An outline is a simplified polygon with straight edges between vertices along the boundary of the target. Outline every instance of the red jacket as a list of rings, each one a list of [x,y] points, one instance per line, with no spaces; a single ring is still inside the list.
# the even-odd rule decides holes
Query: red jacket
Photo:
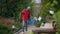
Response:
[[[26,22],[28,18],[29,20],[30,16],[30,11],[27,9],[23,9],[21,13],[22,17],[22,21],[25,21]]]

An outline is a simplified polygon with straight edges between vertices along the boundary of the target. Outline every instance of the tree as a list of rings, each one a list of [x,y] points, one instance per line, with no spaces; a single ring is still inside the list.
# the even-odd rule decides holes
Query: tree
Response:
[[[13,17],[15,19],[15,23],[14,23],[19,29],[21,25],[21,16],[20,14],[21,10],[26,6],[24,5],[28,5],[30,1],[28,2],[25,0],[0,0],[0,16],[5,18],[9,18]],[[18,22],[19,20],[20,22]]]
[[[59,19],[60,15],[59,17],[60,13],[60,3],[59,5],[60,1],[60,0],[42,0],[42,4],[41,11],[41,16],[43,17],[43,21],[46,19],[44,19],[46,15],[50,15],[49,12],[49,10],[53,10],[54,12],[54,13],[53,17],[57,24],[57,31],[60,32],[60,26],[59,28],[60,24],[60,20],[59,22],[60,18]],[[51,8],[53,9],[50,9]]]

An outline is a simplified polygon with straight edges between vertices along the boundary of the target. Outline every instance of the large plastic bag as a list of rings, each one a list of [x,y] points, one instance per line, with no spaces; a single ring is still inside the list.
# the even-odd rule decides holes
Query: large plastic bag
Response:
[[[34,25],[34,20],[31,18],[30,17],[27,21],[30,25]]]

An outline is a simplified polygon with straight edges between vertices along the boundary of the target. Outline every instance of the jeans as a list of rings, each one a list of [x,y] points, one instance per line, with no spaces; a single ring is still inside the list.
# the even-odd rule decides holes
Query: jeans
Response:
[[[28,28],[27,24],[28,26],[28,23],[23,21],[22,24],[22,31],[24,32],[25,27],[24,29],[25,23],[26,25],[26,32]]]

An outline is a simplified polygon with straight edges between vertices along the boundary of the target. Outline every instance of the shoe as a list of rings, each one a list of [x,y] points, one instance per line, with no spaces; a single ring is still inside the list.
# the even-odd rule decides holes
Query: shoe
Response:
[[[23,34],[24,34],[24,32],[20,32]]]

